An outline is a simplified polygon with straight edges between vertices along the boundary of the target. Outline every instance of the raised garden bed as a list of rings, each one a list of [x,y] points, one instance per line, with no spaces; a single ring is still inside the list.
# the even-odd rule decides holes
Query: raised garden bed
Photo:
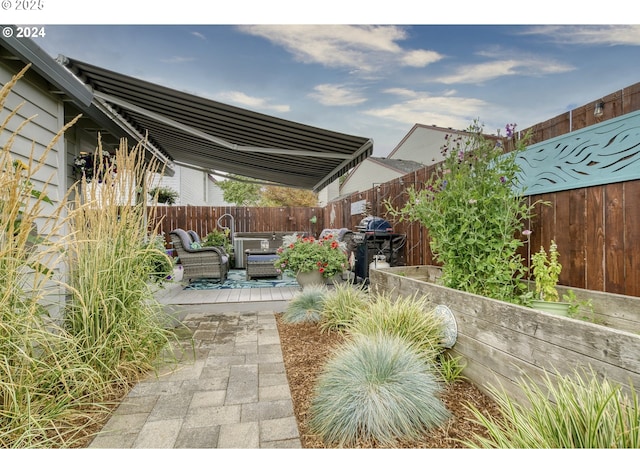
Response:
[[[439,274],[439,268],[431,266],[407,266],[370,270],[370,286],[374,291],[391,292],[400,296],[417,294],[427,295],[432,306],[442,304],[448,306],[455,316],[458,334],[456,343],[452,350],[466,360],[467,366],[463,374],[480,388],[489,393],[488,386],[500,384],[517,401],[525,400],[522,393],[513,383],[525,374],[537,381],[542,379],[546,371],[570,375],[576,367],[590,367],[599,375],[627,386],[631,383],[635,386],[640,385],[640,308],[640,298],[574,289],[577,298],[591,298],[596,319],[600,324],[548,314],[525,307],[448,288],[433,283]]]

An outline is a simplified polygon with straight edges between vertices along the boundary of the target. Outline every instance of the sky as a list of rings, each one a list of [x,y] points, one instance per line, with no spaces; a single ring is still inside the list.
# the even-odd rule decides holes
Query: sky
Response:
[[[99,8],[85,17],[47,15],[44,35],[33,39],[54,58],[59,54],[182,91],[300,123],[373,139],[375,156],[387,156],[416,123],[464,130],[477,118],[487,133],[504,133],[505,124],[516,123],[520,129],[542,122],[640,81],[640,25],[601,25],[584,22],[580,25],[536,24],[511,25],[509,16],[500,21],[458,23],[418,20],[419,16],[400,18],[379,10],[380,18],[368,17],[374,25],[336,16],[333,21],[319,14],[316,22],[313,14],[285,19],[272,16],[257,17],[255,7],[250,14],[238,15],[247,19],[245,23],[231,13],[199,15],[193,10],[191,21],[166,11],[164,15],[126,16],[126,21],[118,21],[107,15],[101,23]],[[2,7],[16,4],[3,0]],[[15,23],[25,23],[22,14]]]

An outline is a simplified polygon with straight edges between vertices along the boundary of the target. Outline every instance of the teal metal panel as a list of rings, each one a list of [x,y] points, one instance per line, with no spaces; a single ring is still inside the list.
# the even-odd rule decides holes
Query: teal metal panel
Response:
[[[532,145],[518,155],[517,161],[522,169],[520,181],[526,195],[538,194],[640,179],[640,110],[598,124]]]

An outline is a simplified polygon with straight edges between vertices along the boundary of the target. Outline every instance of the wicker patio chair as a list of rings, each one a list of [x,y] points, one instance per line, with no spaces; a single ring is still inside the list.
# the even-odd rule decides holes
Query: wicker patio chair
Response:
[[[170,234],[173,245],[184,271],[184,275],[183,279],[187,280],[207,278],[211,278],[220,279],[221,282],[226,279],[229,269],[229,257],[222,247],[192,247],[193,240],[187,231],[180,229],[174,229]]]

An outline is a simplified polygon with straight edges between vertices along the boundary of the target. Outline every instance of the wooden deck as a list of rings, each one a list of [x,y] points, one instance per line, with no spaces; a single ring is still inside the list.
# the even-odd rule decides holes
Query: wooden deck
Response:
[[[178,320],[187,313],[206,312],[216,313],[221,312],[267,311],[280,312],[284,311],[289,300],[300,292],[300,287],[247,288],[208,290],[185,290],[181,283],[169,284],[164,288],[156,293],[155,297],[171,315],[177,315]]]

